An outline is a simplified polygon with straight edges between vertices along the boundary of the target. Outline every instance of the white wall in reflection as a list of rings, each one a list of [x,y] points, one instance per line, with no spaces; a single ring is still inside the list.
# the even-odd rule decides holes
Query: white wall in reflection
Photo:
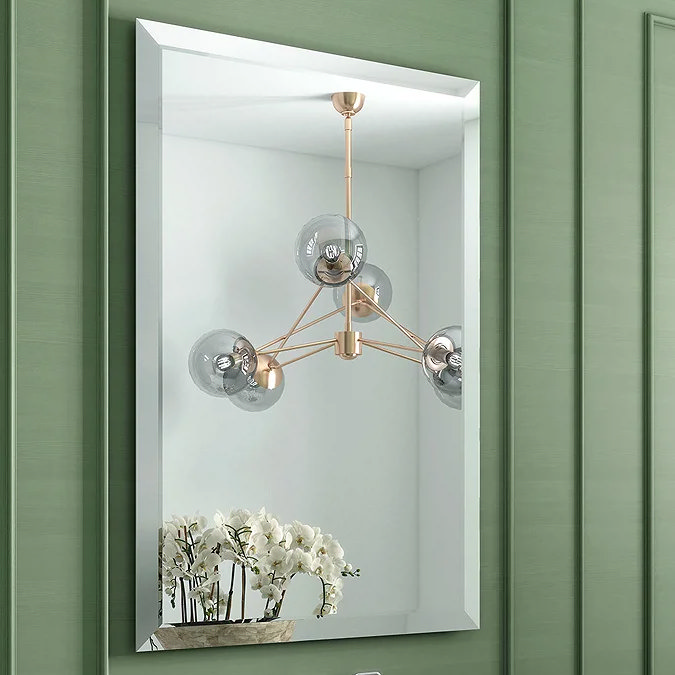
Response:
[[[463,454],[462,413],[448,409],[436,399],[419,369],[409,362],[371,350],[352,362],[341,361],[329,350],[286,368],[286,389],[279,403],[264,413],[245,413],[225,400],[208,397],[193,385],[187,369],[187,356],[194,339],[210,329],[225,327],[241,332],[257,346],[285,332],[315,289],[297,270],[292,256],[296,233],[305,222],[318,214],[344,212],[343,161],[333,158],[166,135],[163,139],[162,432],[164,517],[197,511],[210,517],[216,509],[265,507],[285,523],[297,518],[332,533],[342,542],[347,560],[363,570],[360,579],[347,580],[338,615],[319,621],[311,617],[297,625],[295,639],[369,633],[358,621],[383,624],[373,633],[431,629],[423,613],[444,615],[436,630],[452,627],[452,606],[463,615]],[[462,239],[461,160],[459,156],[420,170],[358,162],[358,130],[355,122],[354,219],[367,234],[369,261],[383,268],[393,281],[394,299],[389,312],[424,336],[443,326],[462,322]],[[310,617],[320,588],[309,579],[294,579],[282,612],[288,618]],[[396,328],[380,320],[361,326],[371,339],[406,343]],[[298,343],[331,337],[343,322],[337,316],[298,335]],[[334,310],[331,291],[323,292],[307,319]],[[263,604],[251,592],[247,616],[260,616]],[[435,573],[427,568],[432,559],[444,568]],[[179,618],[165,606],[165,621]]]

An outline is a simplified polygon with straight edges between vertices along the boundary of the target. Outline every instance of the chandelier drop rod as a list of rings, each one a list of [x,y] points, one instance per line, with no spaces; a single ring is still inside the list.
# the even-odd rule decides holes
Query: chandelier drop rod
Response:
[[[344,119],[345,145],[345,185],[346,217],[351,220],[352,216],[352,113],[346,112],[343,113]],[[352,331],[352,306],[353,292],[351,287],[348,283],[346,290],[345,315],[345,331]]]
[[[270,358],[270,362],[274,361],[280,350],[284,347],[291,336],[316,299],[323,289],[323,285],[319,287],[313,295],[291,327],[281,343],[281,344]]]
[[[403,326],[392,317],[376,303],[356,284],[350,280],[349,285],[361,294],[372,309],[395,326],[413,342],[419,348],[423,349],[425,344],[423,340]]]
[[[360,341],[366,346],[373,349],[411,361],[421,366],[421,360],[404,354],[399,353],[393,350],[373,344],[371,342],[364,340]]]

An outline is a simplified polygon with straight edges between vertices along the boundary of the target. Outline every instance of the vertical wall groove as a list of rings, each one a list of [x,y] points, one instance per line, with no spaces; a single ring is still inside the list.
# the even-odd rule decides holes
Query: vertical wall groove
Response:
[[[108,453],[109,449],[108,428],[109,386],[109,215],[108,211],[109,193],[109,131],[108,114],[109,92],[109,0],[98,0],[98,89],[97,103],[99,143],[98,152],[98,166],[99,178],[97,203],[99,219],[99,275],[98,313],[99,387],[99,464],[98,469],[99,519],[99,569],[97,610],[98,628],[96,662],[99,675],[106,675],[109,671],[109,605],[108,600],[109,566],[109,468]]]
[[[653,78],[654,72],[654,31],[656,19],[652,14],[645,14],[644,92],[644,198],[643,291],[643,430],[643,577],[644,675],[654,675],[654,639],[653,520],[653,435],[654,423],[653,400],[653,289],[654,183],[654,134],[653,125],[654,103]]]
[[[2,657],[5,672],[9,675],[16,673],[16,510],[15,505],[16,483],[16,301],[16,135],[16,0],[8,0],[5,6],[3,20],[4,52],[2,58],[5,74],[1,96],[2,101],[5,137],[2,147],[5,162],[2,191],[2,199],[5,203],[2,226],[3,253],[2,268],[2,315],[3,331],[2,377],[4,389],[2,393],[4,437],[2,463],[3,501],[0,507],[3,530],[3,569],[0,574],[3,578],[3,587],[0,591],[4,606],[1,638],[3,642]]]
[[[503,566],[503,625],[502,672],[506,675],[515,675],[514,564],[514,450],[515,410],[513,396],[515,367],[514,348],[515,325],[513,304],[515,280],[514,269],[515,245],[513,228],[514,218],[514,92],[515,82],[514,59],[515,0],[504,0],[504,31],[503,115],[504,123],[503,135],[504,189],[504,233],[503,238],[504,258],[503,311],[504,340],[503,433],[504,443],[503,460],[503,545],[504,549]]]
[[[576,334],[577,352],[576,375],[577,416],[576,443],[577,448],[575,485],[576,495],[576,646],[577,671],[578,675],[583,675],[585,669],[584,610],[585,573],[584,566],[585,536],[585,413],[584,407],[585,363],[584,339],[585,331],[585,295],[584,272],[585,267],[584,244],[584,180],[585,176],[584,151],[584,36],[584,0],[578,0],[576,30],[576,133],[577,137],[576,158],[577,165],[576,226]]]
[[[108,268],[108,191],[108,132],[107,128],[108,74],[108,0],[87,0],[83,5],[83,22],[86,27],[82,45],[82,80],[83,160],[89,169],[83,176],[82,320],[83,336],[82,348],[83,390],[83,469],[82,473],[83,531],[84,540],[91,543],[82,549],[82,608],[84,616],[82,639],[82,673],[97,675],[106,675],[108,664],[108,476],[107,410],[108,296],[107,276]]]

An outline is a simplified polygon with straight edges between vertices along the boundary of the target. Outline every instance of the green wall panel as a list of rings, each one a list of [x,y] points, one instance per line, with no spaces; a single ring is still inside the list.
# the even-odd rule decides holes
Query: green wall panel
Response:
[[[642,406],[642,310],[643,306],[642,255],[643,234],[642,171],[643,6],[634,0],[594,0],[586,3],[584,92],[585,188],[584,194],[585,358],[585,557],[584,631],[587,673],[642,674],[643,637],[642,632],[642,464],[643,449]]]
[[[648,37],[651,60],[651,114],[650,118],[651,156],[651,222],[652,250],[651,254],[652,348],[653,374],[651,385],[653,405],[651,447],[653,454],[652,488],[654,521],[653,530],[653,570],[654,672],[658,675],[671,671],[675,660],[675,646],[672,627],[675,621],[675,587],[672,577],[675,554],[675,455],[674,451],[675,423],[673,412],[675,405],[675,312],[675,229],[675,120],[672,113],[675,108],[675,20],[662,20],[657,16]]]
[[[96,596],[87,596],[86,559],[97,565],[96,536],[87,537],[83,527],[86,510],[97,508],[95,500],[84,501],[86,457],[98,455],[97,443],[89,443],[88,426],[97,419],[88,417],[86,400],[91,384],[97,387],[97,369],[87,371],[88,297],[96,297],[97,286],[89,284],[86,256],[89,227],[95,234],[97,209],[92,203],[88,173],[97,163],[89,147],[92,120],[86,116],[90,90],[87,78],[88,46],[92,42],[85,3],[69,0],[48,1],[22,0],[16,6],[12,29],[15,48],[12,57],[16,86],[10,93],[16,110],[15,147],[15,228],[11,245],[16,251],[11,273],[16,290],[13,299],[12,329],[14,345],[10,366],[17,373],[12,393],[15,407],[14,443],[10,445],[16,475],[13,522],[16,528],[14,606],[6,613],[15,620],[15,668],[18,673],[80,673],[86,665],[86,618],[97,622]],[[90,341],[96,351],[97,336]]]
[[[574,607],[575,585],[574,529],[575,413],[575,304],[575,97],[569,95],[575,87],[575,0],[563,0],[553,3],[525,0],[514,3],[513,44],[514,48],[513,129],[513,197],[511,226],[513,243],[513,369],[512,394],[515,405],[513,423],[513,601],[512,654],[514,672],[525,675],[572,673],[575,659]]]
[[[561,0],[555,3],[532,0],[344,0],[248,0],[111,0],[110,5],[92,0],[18,0],[13,23],[6,3],[0,7],[0,71],[17,74],[0,82],[0,123],[5,129],[16,106],[15,162],[5,138],[0,139],[0,310],[1,428],[0,573],[0,672],[9,672],[10,619],[16,632],[16,675],[88,675],[105,670],[104,612],[110,620],[110,673],[122,675],[291,672],[300,674],[341,675],[374,668],[388,675],[447,673],[486,675],[670,675],[673,661],[673,512],[672,405],[675,400],[674,239],[672,232],[675,135],[675,30],[660,24],[653,31],[651,71],[644,68],[644,11],[675,17],[675,0]],[[134,39],[133,22],[136,16],[479,79],[482,84],[482,323],[481,630],[473,632],[147,654],[133,653],[134,515]],[[100,266],[105,237],[101,176],[106,148],[101,144],[104,28],[109,28],[110,220],[109,238],[110,556],[109,606],[100,592],[103,506],[99,493],[106,466],[102,446],[101,377],[105,269]],[[648,186],[644,179],[645,127],[655,138]],[[646,72],[652,73],[652,108],[642,106]],[[11,556],[15,556],[14,601],[9,586]]]

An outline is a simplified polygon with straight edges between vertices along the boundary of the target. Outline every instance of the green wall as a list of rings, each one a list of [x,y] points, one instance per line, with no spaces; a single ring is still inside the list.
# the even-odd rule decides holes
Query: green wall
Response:
[[[669,22],[652,23],[646,40],[645,11],[675,17],[673,0],[415,0],[110,0],[110,7],[92,0],[13,0],[0,14],[0,77],[0,125],[15,128],[15,148],[0,137],[0,292],[1,446],[0,557],[0,630],[3,636],[0,671],[18,675],[68,675],[104,672],[108,618],[111,674],[296,673],[300,675],[344,675],[372,669],[387,675],[452,673],[456,675],[670,675],[675,658],[675,521],[675,455],[673,447],[675,388],[675,189],[675,31]],[[482,84],[482,329],[481,630],[472,632],[148,654],[133,653],[134,402],[133,397],[134,194],[133,21],[136,16],[479,79]],[[108,468],[102,451],[101,370],[106,285],[104,187],[105,47],[109,27],[109,401],[109,613],[100,587],[105,529],[100,489]]]

